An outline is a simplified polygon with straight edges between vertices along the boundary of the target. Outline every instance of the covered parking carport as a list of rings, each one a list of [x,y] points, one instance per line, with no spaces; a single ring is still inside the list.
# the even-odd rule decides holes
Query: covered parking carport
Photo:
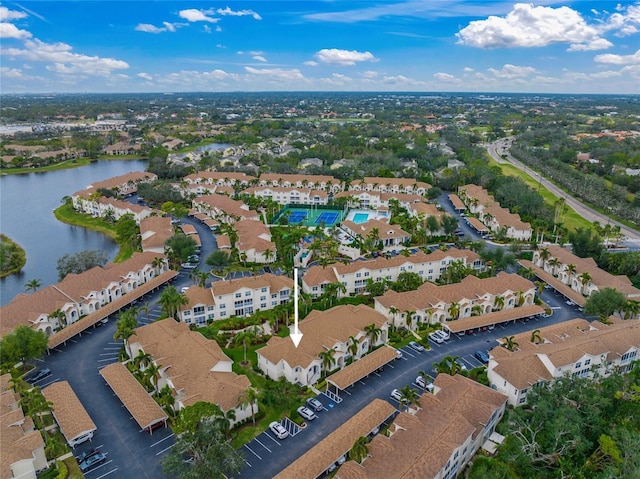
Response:
[[[544,309],[538,305],[527,305],[519,307],[507,309],[482,315],[470,317],[443,323],[443,327],[447,328],[450,332],[461,335],[474,333],[487,329],[492,329],[495,325],[532,317],[544,313]]]
[[[85,316],[61,330],[55,333],[48,338],[48,349],[50,350],[64,343],[75,336],[80,335],[87,329],[112,314],[130,305],[146,294],[174,278],[179,274],[177,271],[168,271],[159,275],[130,292],[105,305],[101,308],[94,312]]]
[[[54,382],[41,390],[42,394],[46,400],[51,403],[53,415],[59,427],[69,446],[74,447],[79,444],[93,438],[93,434],[97,429],[95,424],[85,409],[77,396],[67,381]]]
[[[566,284],[561,281],[532,262],[528,260],[520,260],[517,264],[526,269],[531,269],[540,280],[548,284],[567,299],[572,301],[579,306],[583,308],[586,303],[586,298]]]
[[[123,363],[113,363],[100,370],[100,374],[118,397],[129,412],[139,425],[141,429],[150,433],[159,426],[166,425],[168,416],[129,371]]]
[[[481,235],[484,235],[489,234],[490,231],[488,227],[481,222],[481,221],[474,217],[470,216],[466,218],[468,224]]]
[[[374,400],[297,460],[275,476],[275,479],[308,478],[317,478],[333,468],[335,463],[343,456],[347,454],[359,437],[368,435],[374,432],[384,423],[395,415],[396,410],[389,402],[379,399]]]
[[[339,393],[363,378],[397,358],[398,352],[393,348],[385,345],[365,356],[326,378],[327,388],[326,394],[332,399],[337,402],[342,402]]]

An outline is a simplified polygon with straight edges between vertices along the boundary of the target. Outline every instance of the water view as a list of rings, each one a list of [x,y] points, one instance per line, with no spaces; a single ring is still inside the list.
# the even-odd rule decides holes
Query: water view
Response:
[[[71,254],[88,249],[99,249],[107,251],[110,259],[114,257],[118,249],[117,244],[105,235],[59,222],[53,215],[53,210],[61,204],[62,198],[84,188],[93,182],[133,171],[144,170],[147,161],[139,160],[103,160],[86,166],[73,169],[18,175],[0,176],[0,231],[21,245],[26,250],[27,262],[21,273],[0,279],[0,305],[6,305],[16,294],[24,292],[24,284],[31,279],[39,279],[44,286],[58,282],[58,276],[56,268],[58,258],[67,253]]]

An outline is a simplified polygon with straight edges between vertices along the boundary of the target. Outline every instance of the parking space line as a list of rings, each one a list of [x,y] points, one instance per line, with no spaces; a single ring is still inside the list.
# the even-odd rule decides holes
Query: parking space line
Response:
[[[246,444],[243,446],[246,448],[259,459],[262,460],[262,458]]]
[[[113,460],[110,460],[106,462],[97,466],[89,471],[87,471],[87,475],[88,474],[102,468],[107,465],[113,462]]]
[[[403,353],[403,354],[407,354],[409,356],[413,358],[414,357],[415,357],[414,355],[408,352],[404,349],[402,349]]]
[[[156,457],[157,456],[167,451],[175,446],[175,443],[170,446],[162,450],[157,453],[156,452]]]
[[[103,350],[118,350],[122,348],[119,347],[104,347]]]
[[[116,468],[108,472],[97,477],[96,479],[100,479],[109,475],[113,473],[114,472],[118,471],[118,470],[117,466]]]
[[[260,441],[256,438],[254,438],[254,441],[261,445],[264,448],[269,452],[271,453],[272,451],[267,447]]]
[[[96,361],[98,362],[113,361],[119,359],[116,357],[113,357],[111,358],[100,359]]]
[[[252,467],[252,466],[245,458],[244,461],[247,465],[247,466]]]
[[[342,391],[350,396],[351,396],[351,392],[350,394],[346,389],[344,390],[342,390]]]
[[[153,447],[170,438],[174,436],[174,434],[171,434],[166,437],[152,444],[150,447]]]
[[[265,432],[265,436],[269,437],[273,442],[279,445],[280,445],[279,441],[278,441],[272,437],[272,436]]]
[[[99,356],[108,356],[119,355],[119,352],[117,351],[113,352],[105,353],[100,353]]]
[[[360,380],[359,383],[363,385],[366,385],[366,383]]]

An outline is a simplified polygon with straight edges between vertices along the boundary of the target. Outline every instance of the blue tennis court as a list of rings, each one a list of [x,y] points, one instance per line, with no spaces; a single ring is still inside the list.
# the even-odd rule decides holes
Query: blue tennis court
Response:
[[[291,210],[289,215],[288,213],[288,219],[289,223],[294,224],[300,223],[304,221],[307,216],[307,212],[303,211],[301,211]]]
[[[333,225],[336,221],[340,215],[339,213],[335,212],[323,212],[316,218],[314,223],[317,224],[323,223],[326,225]]]

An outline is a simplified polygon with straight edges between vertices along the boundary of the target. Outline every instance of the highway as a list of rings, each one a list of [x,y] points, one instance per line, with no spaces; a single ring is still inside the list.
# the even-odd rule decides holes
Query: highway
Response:
[[[640,243],[640,232],[630,228],[619,222],[614,220],[590,207],[573,197],[550,181],[516,159],[511,155],[509,149],[514,137],[506,137],[486,145],[487,150],[492,159],[501,164],[510,164],[516,167],[532,178],[537,181],[557,197],[565,199],[567,205],[591,223],[597,221],[603,225],[608,223],[620,227],[622,233],[629,242],[637,244]]]

